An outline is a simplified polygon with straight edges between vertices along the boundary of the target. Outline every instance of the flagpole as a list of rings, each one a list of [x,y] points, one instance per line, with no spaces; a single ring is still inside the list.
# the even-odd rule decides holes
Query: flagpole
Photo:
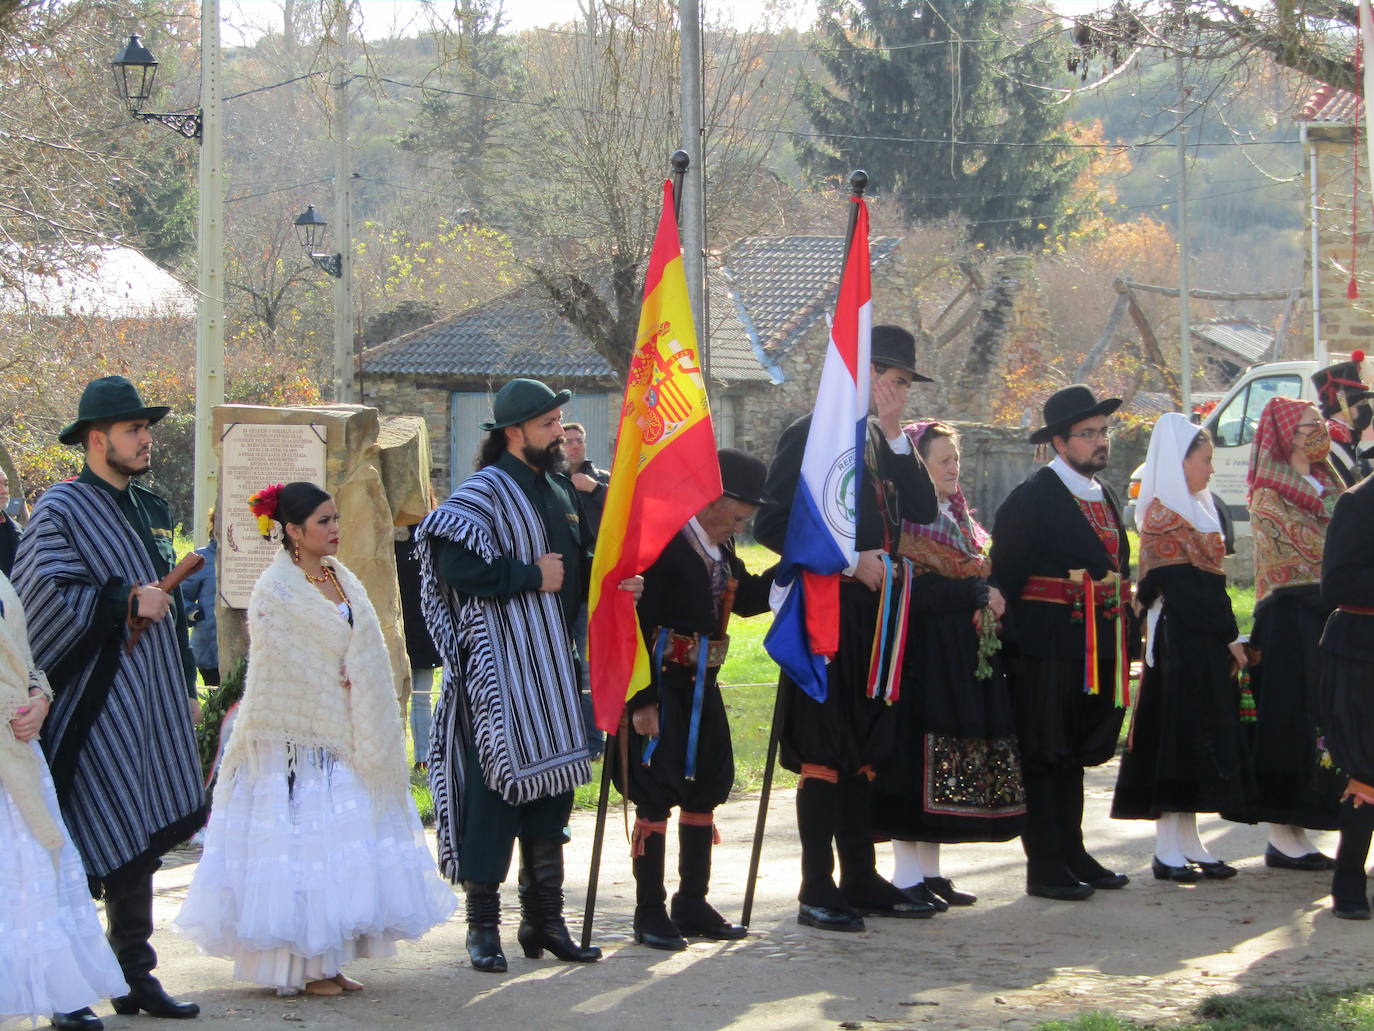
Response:
[[[782,715],[783,686],[780,680],[777,688],[763,780],[752,845],[741,919],[741,924],[748,928],[751,919],[763,839],[766,826],[767,813],[780,738]],[[856,229],[859,213],[859,203],[869,182],[865,170],[857,169],[851,173],[849,180],[853,202],[841,258],[842,278]]]
[[[684,179],[690,165],[690,155],[684,150],[679,149],[671,155],[670,162],[672,170],[674,206],[674,216],[679,226],[680,231],[682,209],[684,198]]]

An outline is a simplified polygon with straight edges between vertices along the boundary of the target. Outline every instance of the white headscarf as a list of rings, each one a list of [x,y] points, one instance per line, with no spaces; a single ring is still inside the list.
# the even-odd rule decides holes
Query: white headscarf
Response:
[[[1189,447],[1201,430],[1181,413],[1167,413],[1159,418],[1152,431],[1135,514],[1137,529],[1142,527],[1148,505],[1156,499],[1202,533],[1221,533],[1221,526],[1211,494],[1207,489],[1194,493],[1188,490],[1182,463]]]

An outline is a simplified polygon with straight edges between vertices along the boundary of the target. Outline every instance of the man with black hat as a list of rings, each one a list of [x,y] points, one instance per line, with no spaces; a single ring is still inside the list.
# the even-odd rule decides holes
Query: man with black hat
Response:
[[[816,701],[784,675],[779,682],[782,709],[781,762],[802,777],[797,791],[797,818],[802,847],[802,874],[798,919],[804,925],[835,931],[863,931],[862,914],[922,918],[934,914],[933,905],[915,902],[877,873],[872,835],[870,782],[873,766],[893,744],[892,708],[868,693],[873,641],[888,565],[883,558],[896,555],[902,519],[927,524],[938,515],[937,499],[929,477],[900,428],[902,413],[912,382],[930,382],[915,371],[915,337],[898,326],[878,325],[871,334],[871,395],[876,415],[868,420],[863,487],[856,500],[856,561],[841,580],[839,649],[828,667],[829,688],[824,702]],[[756,539],[781,554],[812,419],[808,414],[787,428],[780,439],[765,488],[768,499],[755,522]],[[839,856],[840,884],[833,877],[835,853]]]
[[[1360,369],[1364,356],[1363,351],[1355,350],[1348,361],[1339,362],[1313,373],[1311,380],[1317,390],[1321,413],[1326,420],[1332,443],[1328,459],[1345,487],[1355,486],[1370,470],[1368,459],[1359,450],[1361,438],[1374,416],[1371,400],[1374,396],[1360,376]]]
[[[564,868],[562,848],[575,787],[591,779],[580,707],[572,625],[585,592],[593,539],[581,521],[571,481],[554,470],[562,464],[562,406],[572,395],[531,379],[514,379],[496,394],[477,471],[421,523],[414,537],[421,564],[423,611],[445,666],[440,698],[435,710],[429,774],[435,802],[440,868],[466,891],[469,953],[475,969],[498,973],[508,968],[499,937],[500,885],[508,873],[516,838],[520,841],[521,946],[528,958],[538,958],[546,948],[564,961],[591,962],[601,958],[599,948],[581,948],[570,939],[562,914]],[[633,577],[619,585],[637,595],[643,577]]]
[[[1027,894],[1058,900],[1086,899],[1097,889],[1124,888],[1129,878],[1104,868],[1087,851],[1082,840],[1083,767],[1101,764],[1113,755],[1124,711],[1117,704],[1117,689],[1127,674],[1125,622],[1129,605],[1129,544],[1117,499],[1095,476],[1106,467],[1110,452],[1108,416],[1122,404],[1119,398],[1097,400],[1087,386],[1076,384],[1057,391],[1044,404],[1044,426],[1030,436],[1031,444],[1051,444],[1057,456],[1015,488],[996,513],[991,554],[992,574],[1007,600],[1012,694],[1025,783],[1027,812],[1022,841],[1027,858]]]
[[[765,500],[763,488],[767,470],[761,459],[729,447],[718,452],[724,494],[700,510],[667,545],[644,575],[644,591],[636,610],[653,659],[652,683],[628,701],[629,731],[612,739],[609,755],[621,757],[615,769],[617,786],[637,807],[632,849],[636,894],[634,928],[636,940],[652,948],[674,951],[686,948],[686,936],[728,941],[745,936],[746,928],[727,922],[707,901],[714,830],[713,811],[728,798],[734,779],[730,726],[716,678],[728,647],[727,625],[732,612],[753,616],[767,610],[773,571],[752,575],[734,553],[733,540]],[[673,897],[671,915],[665,906],[665,837],[671,808],[680,807],[678,830],[680,889]]]
[[[206,812],[194,728],[196,675],[179,588],[170,595],[157,585],[176,563],[169,504],[136,481],[151,469],[152,427],[169,412],[166,406],[145,406],[133,384],[121,376],[94,379],[83,391],[76,420],[62,430],[59,441],[83,446],[86,464],[75,480],[57,484],[42,493],[19,545],[13,580],[25,608],[36,663],[47,671],[55,696],[43,741],[64,818],[82,857],[94,892],[104,897],[109,940],[127,980],[130,994],[112,1000],[117,1014],[132,1014],[142,1009],[158,1017],[187,1018],[198,1015],[198,1005],[172,1000],[151,973],[158,959],[150,941],[153,925],[153,875],[165,851],[190,837],[204,822]],[[102,1022],[89,1010],[53,1016],[59,1028],[99,1028]],[[133,616],[151,621],[135,644],[129,630]]]

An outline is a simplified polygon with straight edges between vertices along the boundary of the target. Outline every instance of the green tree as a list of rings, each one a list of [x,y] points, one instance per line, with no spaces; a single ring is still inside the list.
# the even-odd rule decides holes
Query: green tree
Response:
[[[812,174],[843,176],[858,166],[868,171],[873,193],[895,198],[908,218],[917,222],[955,217],[967,222],[974,242],[1035,246],[1073,227],[1068,202],[1086,155],[1071,147],[1065,107],[1033,84],[1055,81],[1063,66],[1063,46],[1043,20],[1013,0],[823,0],[814,51],[829,74],[829,82],[805,75],[798,89],[816,136],[797,138],[798,158]]]

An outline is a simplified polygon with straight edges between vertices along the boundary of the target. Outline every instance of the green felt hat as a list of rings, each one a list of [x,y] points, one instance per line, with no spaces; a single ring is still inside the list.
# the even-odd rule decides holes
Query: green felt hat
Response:
[[[87,384],[80,399],[77,418],[60,432],[58,441],[68,445],[78,443],[83,426],[93,422],[106,421],[114,422],[147,419],[151,425],[160,421],[171,409],[166,406],[145,406],[137,390],[129,380],[121,376],[109,376],[96,379]]]
[[[527,378],[517,378],[504,385],[495,396],[493,403],[493,419],[482,423],[481,430],[487,432],[511,426],[546,413],[565,404],[572,396],[571,391],[565,389],[556,393],[543,382]]]

